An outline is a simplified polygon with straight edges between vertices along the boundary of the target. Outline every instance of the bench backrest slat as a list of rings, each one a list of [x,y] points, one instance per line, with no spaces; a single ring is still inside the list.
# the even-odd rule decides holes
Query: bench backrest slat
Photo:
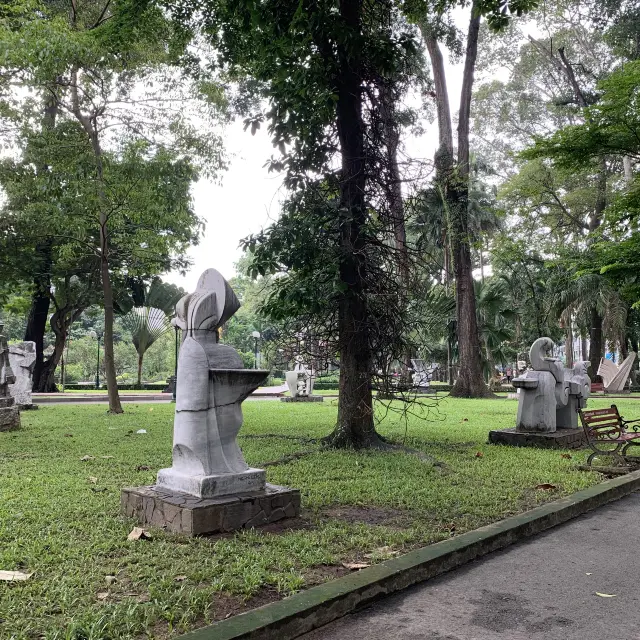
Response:
[[[616,405],[612,405],[610,408],[593,410],[587,411],[579,410],[579,412],[587,440],[596,440],[617,438],[624,432],[622,420],[619,413]]]

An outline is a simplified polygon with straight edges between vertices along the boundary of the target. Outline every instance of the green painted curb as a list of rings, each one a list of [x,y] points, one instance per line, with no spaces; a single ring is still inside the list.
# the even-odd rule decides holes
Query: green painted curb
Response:
[[[630,474],[610,480],[521,514],[420,549],[293,595],[280,601],[269,604],[181,636],[179,640],[290,640],[341,617],[378,598],[426,580],[562,523],[640,489],[640,470]]]

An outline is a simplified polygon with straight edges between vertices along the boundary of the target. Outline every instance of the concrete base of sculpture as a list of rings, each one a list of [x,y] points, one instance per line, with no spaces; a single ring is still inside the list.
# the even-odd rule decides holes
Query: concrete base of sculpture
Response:
[[[324,402],[324,396],[310,395],[307,396],[283,397],[279,399],[283,402]]]
[[[10,398],[0,398],[0,432],[16,430],[20,428],[20,415],[18,407],[15,404],[13,398],[9,397]]]
[[[243,472],[203,476],[182,474],[171,468],[159,469],[157,482],[164,490],[183,492],[198,498],[207,498],[223,496],[240,492],[256,491],[264,488],[266,480],[266,470],[250,468]]]
[[[300,512],[300,490],[275,485],[267,484],[264,490],[210,498],[199,498],[183,493],[170,491],[162,487],[148,486],[122,489],[121,498],[121,511],[125,516],[136,518],[140,524],[163,528],[172,533],[194,536],[226,532],[255,527],[298,516]]]
[[[514,428],[494,430],[489,432],[489,443],[521,447],[529,447],[563,449],[578,449],[587,445],[583,429],[559,429],[554,432],[525,432],[519,431]]]

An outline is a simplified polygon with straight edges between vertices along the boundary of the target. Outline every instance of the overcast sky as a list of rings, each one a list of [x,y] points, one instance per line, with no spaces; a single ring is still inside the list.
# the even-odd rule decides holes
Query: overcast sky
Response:
[[[225,137],[227,153],[231,156],[229,169],[222,175],[220,185],[202,180],[195,185],[193,192],[196,214],[206,221],[206,230],[198,246],[192,247],[189,253],[194,265],[184,277],[177,273],[169,273],[163,278],[180,286],[189,291],[194,291],[199,275],[207,268],[215,268],[228,279],[234,275],[234,263],[241,257],[242,252],[238,245],[241,239],[264,228],[278,217],[281,203],[285,196],[281,175],[268,172],[263,166],[272,155],[277,155],[263,126],[253,137],[249,131],[243,131],[242,121],[228,127]],[[411,136],[404,141],[406,157],[432,160],[437,142],[437,123],[425,123],[425,134],[419,137]],[[457,114],[461,87],[462,64],[450,65],[447,61],[447,75],[450,102],[453,117]]]

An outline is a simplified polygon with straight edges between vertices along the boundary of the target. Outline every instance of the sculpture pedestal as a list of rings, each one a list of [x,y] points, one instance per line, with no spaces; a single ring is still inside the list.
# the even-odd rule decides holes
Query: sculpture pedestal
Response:
[[[121,498],[121,512],[128,517],[134,517],[143,525],[164,528],[169,532],[193,536],[226,532],[263,525],[298,516],[300,512],[300,490],[268,484],[263,490],[209,498],[201,498],[156,486],[148,486],[122,489]]]
[[[324,396],[317,396],[311,395],[309,396],[283,397],[279,399],[283,402],[324,402]]]
[[[211,498],[252,491],[259,491],[265,487],[266,471],[261,469],[249,468],[244,472],[203,476],[181,474],[173,468],[159,469],[157,480],[157,487],[161,490],[183,492],[198,498]]]
[[[0,398],[0,432],[16,430],[20,428],[20,415],[18,407],[15,406],[14,399],[10,397],[11,398]]]
[[[578,449],[587,445],[583,429],[558,429],[554,432],[527,432],[519,431],[514,428],[495,430],[489,432],[489,443],[523,447],[529,447],[563,449]]]

